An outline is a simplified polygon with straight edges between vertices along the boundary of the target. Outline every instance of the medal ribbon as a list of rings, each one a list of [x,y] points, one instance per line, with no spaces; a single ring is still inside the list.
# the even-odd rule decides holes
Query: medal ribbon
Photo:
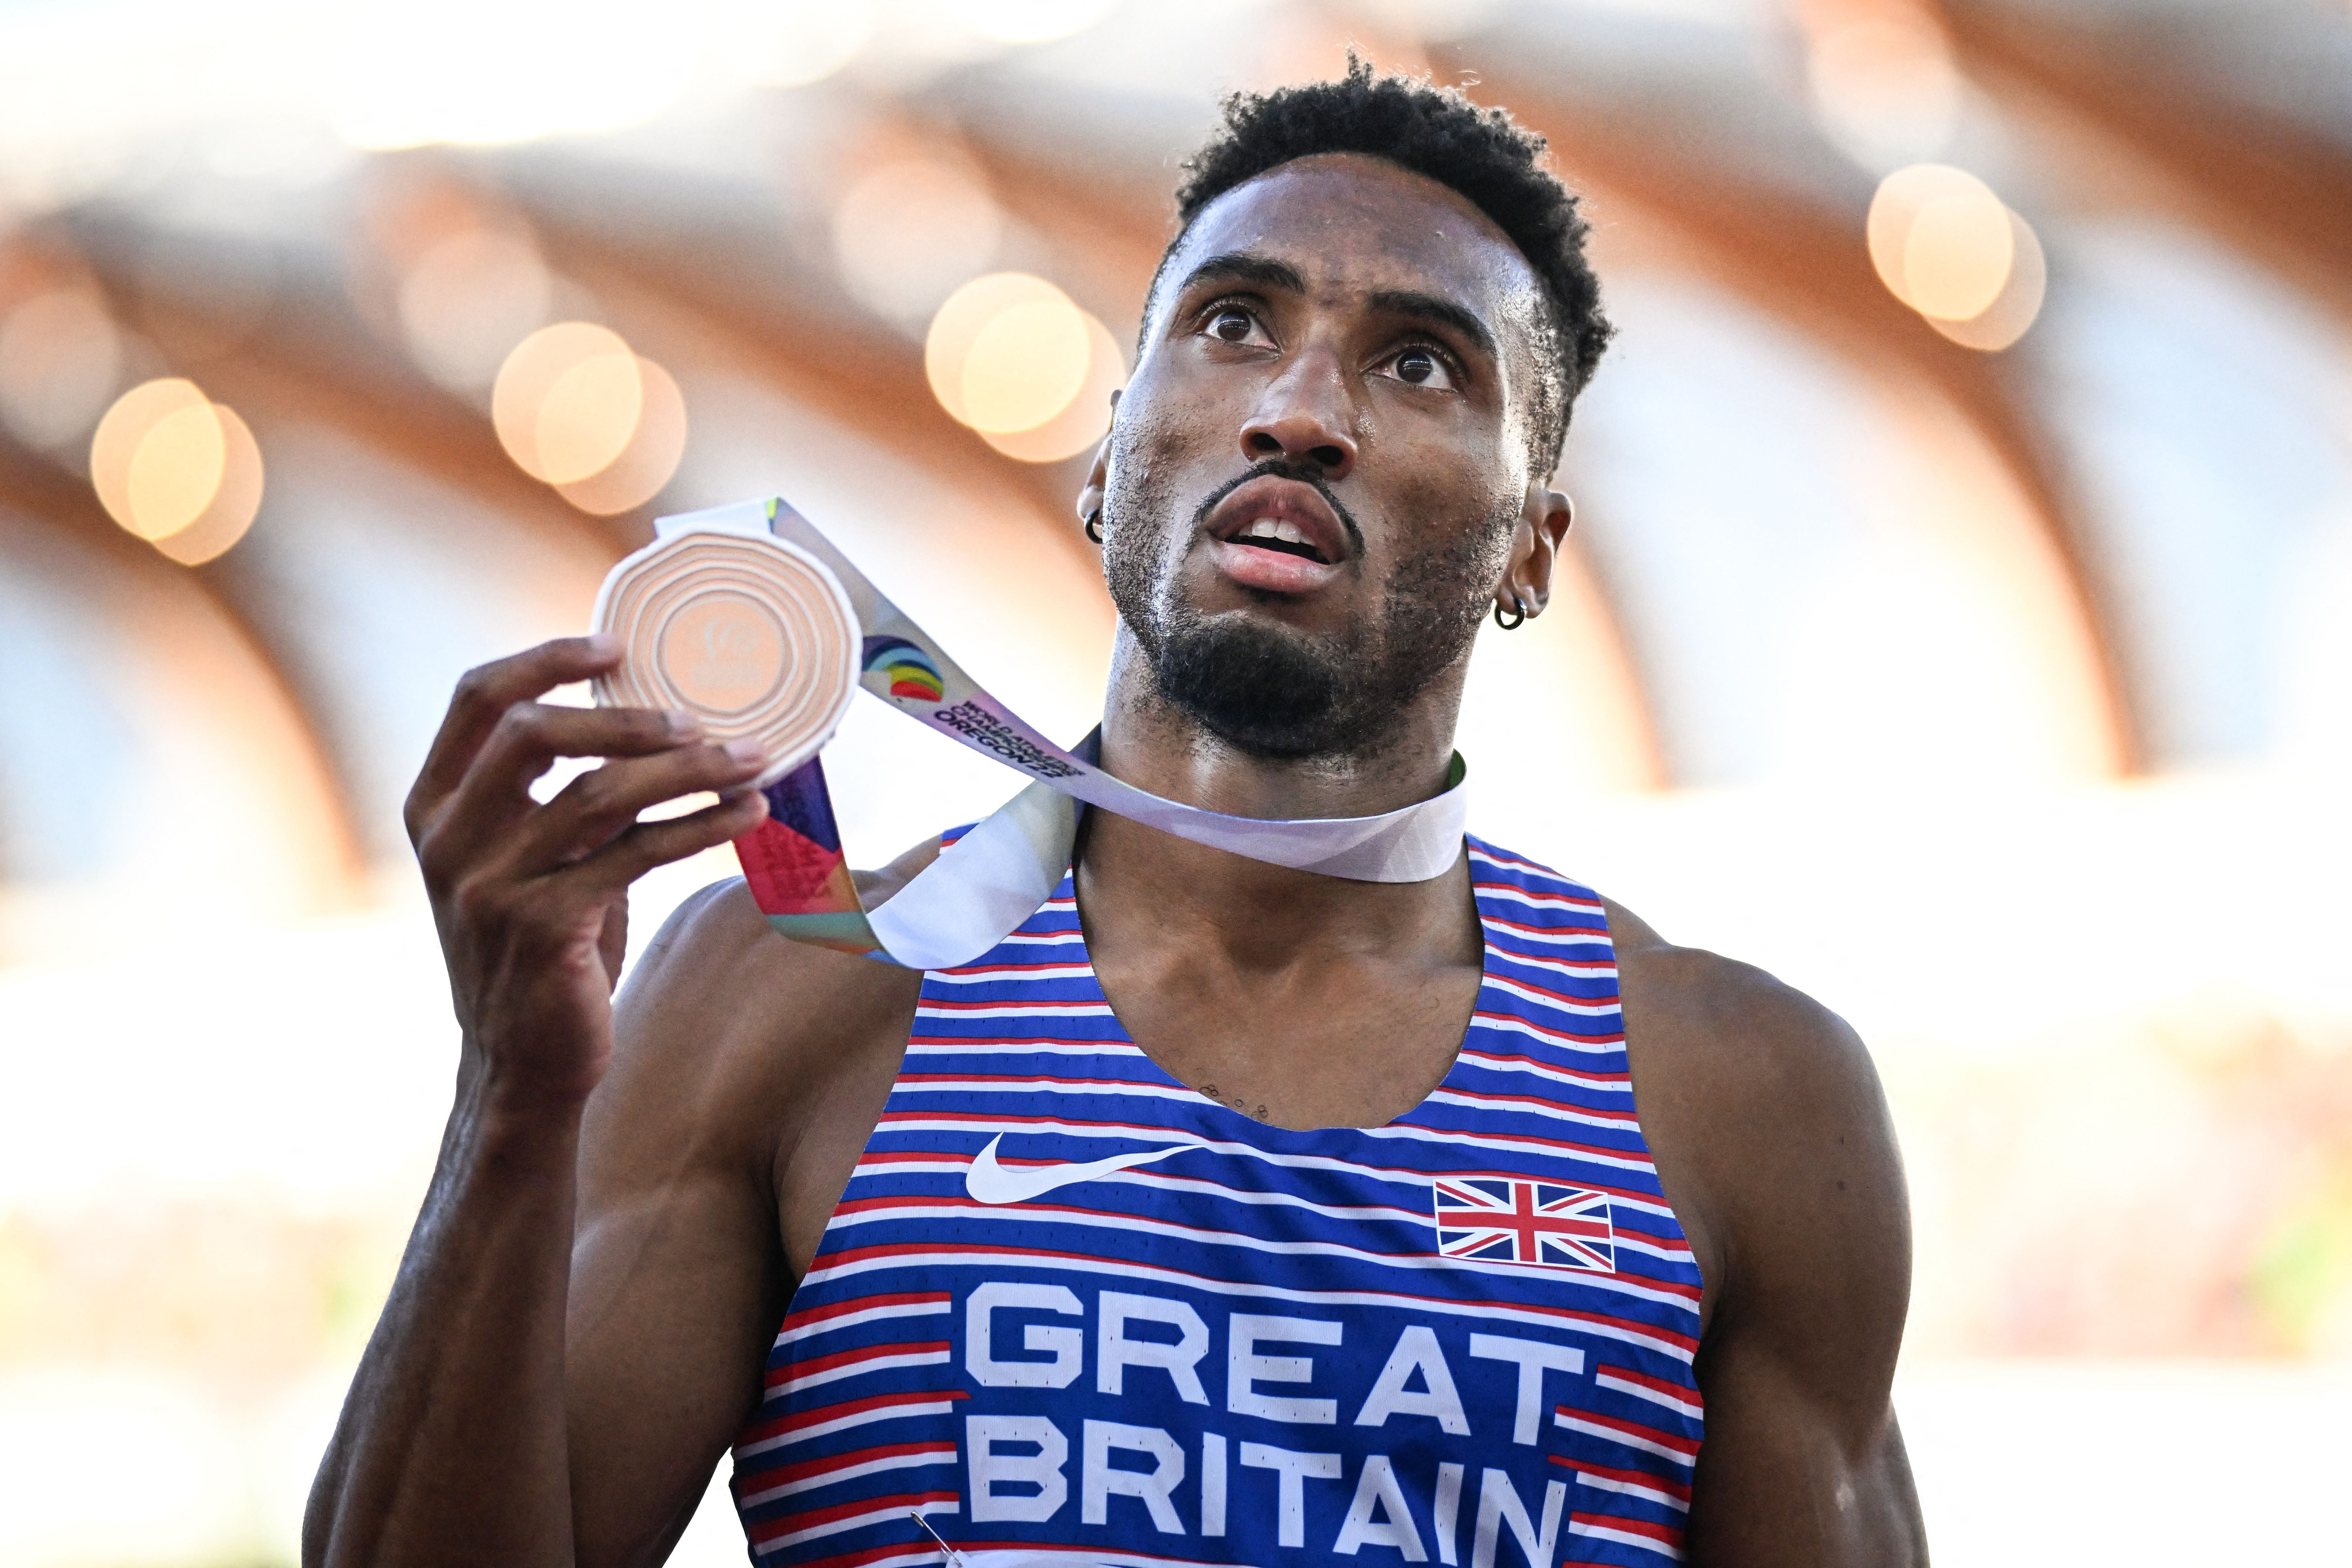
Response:
[[[1082,806],[1097,806],[1184,839],[1267,862],[1362,882],[1418,882],[1443,874],[1461,855],[1466,808],[1463,761],[1455,755],[1445,790],[1431,800],[1374,817],[1286,820],[1235,817],[1167,800],[1119,780],[1098,768],[1098,729],[1071,750],[1056,746],[984,690],[807,520],[777,498],[657,519],[656,531],[663,541],[693,530],[773,536],[817,559],[844,589],[861,630],[858,685],[903,714],[1033,779],[1028,787],[957,841],[891,898],[868,911],[852,883],[820,759],[814,755],[766,787],[769,818],[734,842],[750,887],[772,927],[790,938],[919,968],[955,967],[991,949],[1048,899],[1067,867]]]

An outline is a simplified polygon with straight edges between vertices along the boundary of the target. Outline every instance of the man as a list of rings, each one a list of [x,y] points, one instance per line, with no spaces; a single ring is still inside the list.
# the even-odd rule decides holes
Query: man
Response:
[[[1880,1565],[1925,1561],[1919,1521],[1888,1393],[1906,1301],[1909,1249],[1899,1162],[1869,1060],[1843,1022],[1755,969],[1667,944],[1628,911],[1477,841],[1433,880],[1367,883],[1281,869],[1091,812],[1059,896],[974,966],[927,976],[778,939],[736,883],[683,907],[611,1007],[627,884],[648,868],[740,835],[759,821],[758,766],[658,713],[541,706],[546,689],[612,666],[616,649],[573,639],[469,674],[408,804],[465,1030],[457,1094],[431,1192],[314,1492],[305,1542],[310,1563],[655,1563],[677,1538],[724,1449],[760,1563],[936,1564],[944,1544],[982,1562],[1259,1563],[1322,1558],[1536,1568],[1564,1562]],[[1116,423],[1078,501],[1121,616],[1100,755],[1117,777],[1192,805],[1265,819],[1370,816],[1442,791],[1465,665],[1480,620],[1541,613],[1570,507],[1549,484],[1572,402],[1607,339],[1571,199],[1536,165],[1540,141],[1454,94],[1354,69],[1345,80],[1236,101],[1186,189]],[[559,755],[608,758],[542,806],[525,789]],[[637,825],[643,808],[701,789],[722,800],[689,816]],[[866,883],[870,902],[941,852],[931,843]]]

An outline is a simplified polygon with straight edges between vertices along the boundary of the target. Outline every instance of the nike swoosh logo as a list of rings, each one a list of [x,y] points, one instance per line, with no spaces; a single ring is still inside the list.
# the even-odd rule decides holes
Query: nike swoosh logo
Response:
[[[998,1163],[997,1151],[1003,1138],[1001,1134],[981,1151],[968,1168],[965,1182],[967,1195],[979,1203],[996,1207],[1029,1201],[1065,1186],[1097,1179],[1115,1172],[1152,1162],[1199,1145],[1185,1143],[1083,1163],[1010,1169]]]

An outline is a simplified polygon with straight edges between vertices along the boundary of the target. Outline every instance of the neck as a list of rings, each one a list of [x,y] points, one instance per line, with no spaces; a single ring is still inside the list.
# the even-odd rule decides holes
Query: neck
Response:
[[[1088,934],[1122,946],[1139,938],[1227,950],[1237,967],[1267,967],[1321,953],[1385,949],[1434,938],[1451,947],[1470,906],[1462,866],[1426,883],[1360,883],[1274,865],[1181,840],[1110,813],[1088,812],[1079,854],[1081,903],[1089,907]],[[1147,659],[1123,627],[1119,633],[1103,727],[1101,766],[1129,784],[1207,810],[1263,819],[1369,816],[1433,799],[1445,788],[1463,672],[1458,664],[1425,687],[1376,748],[1356,755],[1272,759],[1240,750],[1171,707],[1159,694]]]

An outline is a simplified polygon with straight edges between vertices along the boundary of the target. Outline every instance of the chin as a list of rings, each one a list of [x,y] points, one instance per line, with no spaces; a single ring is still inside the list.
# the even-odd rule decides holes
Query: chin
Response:
[[[1150,653],[1156,687],[1164,699],[1229,746],[1265,759],[1294,760],[1361,750],[1392,722],[1396,711],[1369,701],[1355,677],[1364,667],[1361,658],[1307,634],[1243,612],[1185,620],[1155,639]]]

